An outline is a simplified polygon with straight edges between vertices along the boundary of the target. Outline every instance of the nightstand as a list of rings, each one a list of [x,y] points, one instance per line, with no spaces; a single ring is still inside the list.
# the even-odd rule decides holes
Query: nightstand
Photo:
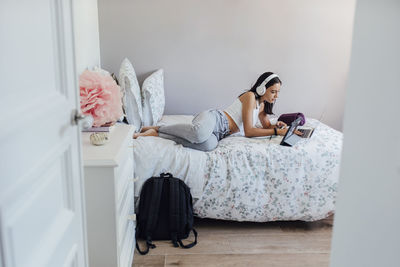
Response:
[[[134,211],[134,172],[132,138],[134,131],[134,126],[123,124],[116,124],[109,135],[109,141],[105,145],[97,146],[90,144],[90,133],[82,133],[85,192],[88,247],[89,265],[95,267],[109,267],[113,266],[124,267],[132,266],[135,243],[135,221],[136,217]]]

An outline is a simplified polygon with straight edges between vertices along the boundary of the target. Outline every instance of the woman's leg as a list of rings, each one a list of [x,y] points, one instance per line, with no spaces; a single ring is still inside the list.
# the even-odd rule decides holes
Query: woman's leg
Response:
[[[134,140],[135,139],[140,136],[158,136],[158,132],[154,129],[149,129],[145,131],[141,131],[140,133],[135,133],[133,136]]]
[[[153,129],[157,131],[158,131],[158,130],[160,126],[146,126],[141,128],[141,132],[143,132],[143,133],[151,129]]]
[[[217,137],[213,134],[205,141],[201,143],[193,143],[181,138],[175,136],[162,133],[159,133],[159,137],[160,137],[174,141],[178,144],[180,144],[184,146],[184,147],[188,147],[194,149],[207,152],[213,150],[217,147],[218,143],[218,141]]]
[[[199,114],[193,119],[191,124],[177,124],[165,126],[161,126],[158,130],[159,133],[170,135],[184,139],[190,142],[195,144],[199,144],[204,142],[208,140],[212,133],[215,127],[216,121],[215,114],[211,111],[204,111]]]
[[[145,126],[147,127],[142,127],[140,133],[134,133],[133,138],[135,139],[140,136],[158,136],[158,128],[161,126]]]

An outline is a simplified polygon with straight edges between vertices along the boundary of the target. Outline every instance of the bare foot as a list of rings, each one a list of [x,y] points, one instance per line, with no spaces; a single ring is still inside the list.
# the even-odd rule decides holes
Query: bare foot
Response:
[[[158,132],[154,129],[149,129],[143,132],[137,133],[136,132],[133,136],[134,140],[135,139],[141,136],[158,136]]]
[[[148,130],[153,129],[157,131],[158,133],[158,129],[161,127],[159,126],[144,126],[146,127],[142,127],[141,132],[142,133],[146,132]]]

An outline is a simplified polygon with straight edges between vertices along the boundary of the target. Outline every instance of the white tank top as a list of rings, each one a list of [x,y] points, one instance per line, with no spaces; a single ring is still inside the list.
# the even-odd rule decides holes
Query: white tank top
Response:
[[[244,135],[243,121],[242,116],[242,103],[239,98],[236,98],[234,102],[227,108],[224,110],[233,120],[236,124],[240,130],[240,134]],[[256,103],[256,107],[253,111],[253,126],[257,124],[258,119],[259,109],[259,104],[257,100]]]

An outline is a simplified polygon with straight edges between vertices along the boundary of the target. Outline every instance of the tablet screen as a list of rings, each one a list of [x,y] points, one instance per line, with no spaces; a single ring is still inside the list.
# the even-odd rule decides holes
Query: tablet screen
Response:
[[[282,145],[286,143],[284,142],[291,137],[294,133],[295,130],[299,124],[301,120],[301,118],[299,118],[292,122],[292,123],[282,140],[280,144]]]

